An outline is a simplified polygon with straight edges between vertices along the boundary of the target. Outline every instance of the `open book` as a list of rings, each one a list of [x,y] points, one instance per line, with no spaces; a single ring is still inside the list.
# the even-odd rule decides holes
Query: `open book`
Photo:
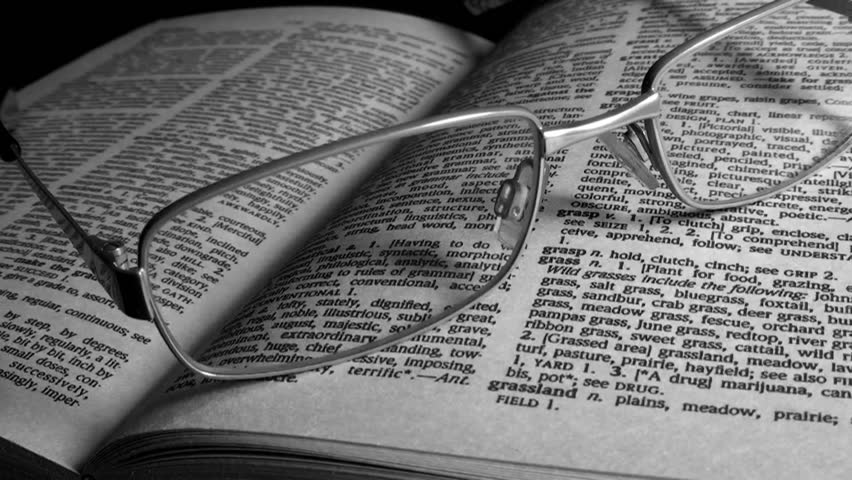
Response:
[[[631,180],[600,144],[588,141],[550,158],[548,198],[513,278],[449,326],[390,350],[318,371],[264,381],[213,383],[183,372],[152,324],[127,318],[113,307],[19,175],[9,166],[0,179],[0,476],[117,478],[304,477],[353,477],[600,478],[640,476],[716,478],[847,478],[852,468],[852,236],[849,232],[852,158],[847,154],[825,173],[774,199],[739,209],[714,213],[689,212],[662,189],[648,191]],[[102,47],[20,92],[21,112],[16,131],[29,163],[89,231],[130,240],[169,196],[251,165],[342,137],[444,111],[509,104],[525,106],[556,126],[619,105],[637,93],[644,72],[657,57],[694,34],[747,9],[735,3],[655,2],[562,0],[540,7],[496,45],[441,24],[392,13],[342,8],[289,8],[237,11],[157,22]],[[405,168],[383,169],[388,158],[378,156],[315,171],[294,191],[300,199],[277,227],[252,215],[222,220],[244,223],[266,241],[239,250],[240,263],[209,292],[186,302],[186,315],[222,326],[245,312],[295,318],[287,301],[273,301],[288,287],[273,259],[304,246],[321,249],[329,234],[305,238],[299,232],[333,232],[357,225],[386,229],[396,218],[359,216],[377,178],[386,181]],[[466,178],[491,178],[488,166],[476,162]],[[188,158],[204,158],[196,170],[179,167]],[[795,136],[775,135],[776,146],[798,142]],[[403,192],[413,203],[436,192]],[[445,340],[450,333],[466,338],[463,348]],[[259,301],[281,309],[252,309]]]

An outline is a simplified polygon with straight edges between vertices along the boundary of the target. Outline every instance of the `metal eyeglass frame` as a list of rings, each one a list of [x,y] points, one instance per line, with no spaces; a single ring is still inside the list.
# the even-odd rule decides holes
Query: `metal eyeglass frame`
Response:
[[[770,189],[737,199],[708,203],[697,201],[689,196],[676,180],[661,141],[659,121],[661,102],[657,89],[664,73],[682,59],[763,18],[807,0],[778,0],[751,11],[702,33],[664,55],[646,73],[639,96],[622,106],[604,114],[556,128],[545,129],[533,113],[521,107],[483,108],[437,116],[391,127],[331,143],[286,157],[276,159],[208,185],[177,200],[154,215],[141,232],[138,249],[138,266],[131,266],[121,243],[89,235],[83,230],[21,158],[21,148],[0,122],[0,155],[5,161],[17,164],[35,192],[119,309],[129,317],[153,321],[170,350],[184,366],[202,376],[218,380],[256,379],[297,373],[332,365],[375,352],[408,339],[453,318],[503,282],[515,263],[530,232],[540,205],[546,174],[545,156],[584,140],[599,138],[622,164],[650,189],[659,185],[642,160],[644,155],[658,171],[676,197],[689,207],[705,210],[737,207],[772,196],[814,174],[852,145],[852,133],[848,136],[819,163]],[[239,374],[228,368],[219,368],[201,364],[190,357],[181,347],[166,325],[155,301],[148,275],[148,252],[155,233],[167,222],[198,203],[257,180],[340,153],[372,145],[477,122],[513,117],[530,123],[534,139],[534,153],[531,160],[520,165],[514,178],[501,185],[495,208],[514,231],[517,243],[509,260],[492,279],[463,304],[382,340],[324,357],[287,364],[242,369]],[[852,13],[851,2],[844,0],[810,0],[813,4],[848,16]],[[625,140],[620,140],[610,132],[623,127],[629,128]],[[644,132],[638,125],[644,122]],[[522,182],[526,188],[516,188]]]

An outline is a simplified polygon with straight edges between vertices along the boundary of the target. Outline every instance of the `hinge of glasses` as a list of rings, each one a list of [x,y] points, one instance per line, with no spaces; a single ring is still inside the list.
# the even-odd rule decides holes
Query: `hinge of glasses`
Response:
[[[117,307],[128,316],[139,319],[150,320],[154,318],[152,310],[147,301],[143,286],[143,273],[138,267],[131,265],[129,256],[123,242],[115,240],[105,240],[96,236],[86,235],[86,241],[91,253],[84,256],[88,265]]]
[[[129,260],[129,256],[126,250],[124,243],[119,240],[105,240],[95,236],[89,236],[90,240],[97,249],[104,259],[110,262],[116,267],[122,270],[130,270],[132,267]]]

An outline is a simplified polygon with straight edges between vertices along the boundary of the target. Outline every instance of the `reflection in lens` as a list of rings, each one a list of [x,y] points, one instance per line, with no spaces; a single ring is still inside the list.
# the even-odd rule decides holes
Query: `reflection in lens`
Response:
[[[663,109],[660,124],[665,153],[681,186],[693,199],[707,203],[729,201],[766,191],[815,168],[852,133],[852,79],[849,75],[848,41],[852,25],[839,15],[808,5],[803,5],[769,17],[683,60],[666,73],[661,86]]]

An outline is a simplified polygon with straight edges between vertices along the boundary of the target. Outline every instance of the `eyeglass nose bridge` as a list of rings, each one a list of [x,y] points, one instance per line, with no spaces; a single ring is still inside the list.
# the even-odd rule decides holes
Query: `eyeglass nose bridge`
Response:
[[[639,122],[659,116],[662,108],[660,95],[655,90],[650,90],[615,109],[592,118],[554,128],[543,130],[547,154],[554,153],[568,146],[581,141],[594,138],[600,139],[621,164],[648,188],[657,188],[659,184],[653,174],[648,170],[642,157],[643,152],[648,156],[651,163],[659,169],[659,163],[649,150],[649,146],[644,134],[636,125]],[[626,143],[610,132],[622,127],[628,127],[627,137],[635,136]]]

